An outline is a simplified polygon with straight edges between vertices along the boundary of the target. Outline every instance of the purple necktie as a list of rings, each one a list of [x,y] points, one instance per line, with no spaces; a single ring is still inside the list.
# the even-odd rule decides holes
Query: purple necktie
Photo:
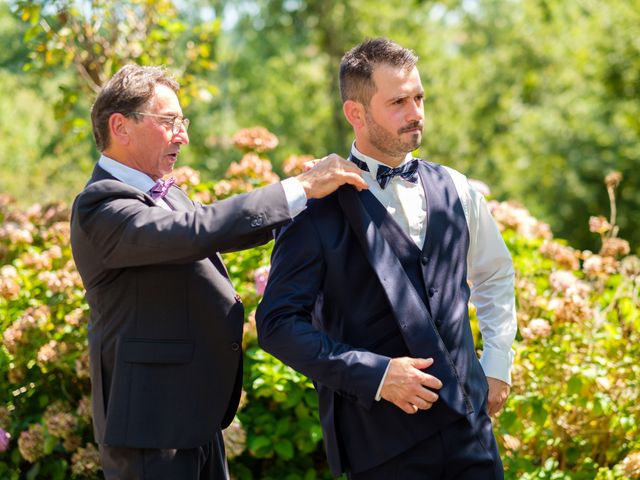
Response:
[[[149,191],[150,196],[155,200],[161,199],[165,197],[170,189],[176,182],[175,177],[171,177],[165,181],[160,178],[155,184]]]

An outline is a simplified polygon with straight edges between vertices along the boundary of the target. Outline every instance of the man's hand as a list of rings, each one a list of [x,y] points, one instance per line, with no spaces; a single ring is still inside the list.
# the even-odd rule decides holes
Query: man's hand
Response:
[[[433,358],[425,359],[403,357],[392,359],[389,366],[381,391],[381,397],[397,406],[410,415],[420,410],[428,410],[437,399],[438,395],[429,389],[439,389],[443,386],[439,379],[421,371],[427,368],[433,364]]]
[[[506,383],[500,380],[491,377],[487,377],[489,387],[487,409],[490,416],[496,415],[503,407],[510,392],[510,386]]]
[[[369,187],[361,176],[361,170],[352,163],[343,159],[335,154],[331,154],[321,160],[312,168],[304,172],[296,177],[301,183],[308,199],[315,198],[321,198],[334,192],[336,189],[345,184],[351,184],[360,191]]]

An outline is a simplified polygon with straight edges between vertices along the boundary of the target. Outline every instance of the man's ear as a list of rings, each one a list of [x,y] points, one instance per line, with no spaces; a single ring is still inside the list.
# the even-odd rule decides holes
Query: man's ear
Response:
[[[354,130],[358,130],[365,125],[365,109],[363,105],[359,102],[352,100],[346,100],[343,104],[343,111],[345,116],[347,120],[352,126]]]
[[[108,121],[111,141],[115,142],[121,145],[127,145],[131,142],[130,120],[121,113],[112,113]]]

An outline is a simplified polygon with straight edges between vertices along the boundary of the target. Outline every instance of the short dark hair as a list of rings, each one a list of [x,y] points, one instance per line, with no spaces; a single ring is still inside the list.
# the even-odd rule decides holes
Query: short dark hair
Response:
[[[162,84],[167,86],[177,93],[179,89],[179,83],[162,67],[151,66],[125,65],[103,86],[91,109],[91,118],[94,137],[97,149],[102,152],[109,147],[110,142],[109,119],[113,113],[120,113],[127,116],[138,110],[153,96],[156,85]]]
[[[353,100],[367,106],[375,93],[376,87],[372,77],[375,67],[382,64],[403,68],[409,70],[416,66],[418,58],[414,51],[404,48],[387,38],[376,38],[366,40],[352,49],[343,56],[340,66],[340,90],[343,102],[347,100]]]

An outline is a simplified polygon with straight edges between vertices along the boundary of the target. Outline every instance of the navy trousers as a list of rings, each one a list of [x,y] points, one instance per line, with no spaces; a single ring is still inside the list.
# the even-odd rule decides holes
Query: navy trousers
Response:
[[[104,475],[106,480],[229,480],[229,475],[224,450],[224,444],[221,432],[218,432],[214,440],[202,446],[196,448],[179,450],[171,449],[153,449],[119,448],[103,445],[99,446],[101,461]]]
[[[348,474],[349,480],[504,480],[504,471],[493,432],[491,420],[483,407],[480,412],[472,414],[444,428],[417,444],[412,448],[374,468],[361,472]]]

